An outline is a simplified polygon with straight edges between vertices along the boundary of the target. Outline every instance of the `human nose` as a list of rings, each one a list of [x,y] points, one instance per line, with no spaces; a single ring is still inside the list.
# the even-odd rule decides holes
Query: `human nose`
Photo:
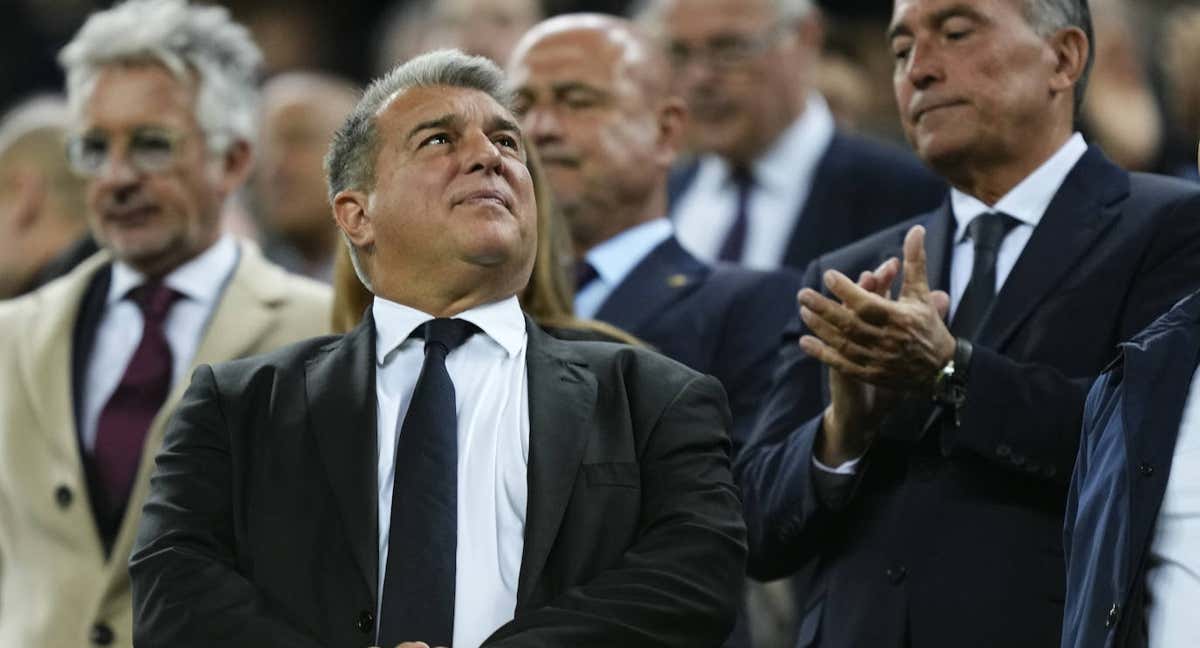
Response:
[[[466,165],[469,172],[484,170],[496,171],[500,169],[502,161],[502,156],[496,144],[483,131],[478,131],[464,140],[464,152],[466,156]]]
[[[526,112],[523,119],[523,127],[534,144],[539,146],[549,142],[554,142],[560,140],[562,135],[560,122],[555,110],[546,106],[532,106]]]
[[[912,45],[904,62],[904,74],[907,81],[918,89],[925,89],[942,77],[943,73],[941,58],[934,44],[928,40],[918,39]]]

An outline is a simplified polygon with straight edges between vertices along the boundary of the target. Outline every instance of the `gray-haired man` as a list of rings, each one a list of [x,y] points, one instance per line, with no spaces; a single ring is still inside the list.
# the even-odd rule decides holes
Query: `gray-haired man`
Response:
[[[530,276],[536,244],[536,201],[523,140],[500,69],[485,59],[444,50],[413,59],[373,84],[335,137],[326,163],[334,212],[360,276],[376,295],[369,317],[349,335],[308,341],[271,355],[198,370],[166,437],[132,560],[139,646],[393,646],[405,642],[442,646],[717,646],[732,627],[744,560],[744,528],[729,468],[726,399],[717,381],[642,349],[597,342],[565,342],[549,337],[522,314],[515,296]]]
[[[127,563],[150,470],[166,422],[191,366],[259,353],[323,332],[330,305],[327,290],[266,263],[256,249],[220,232],[221,207],[243,182],[251,167],[255,67],[261,56],[244,28],[230,21],[224,9],[192,7],[179,0],[138,0],[92,16],[62,53],[73,114],[70,161],[86,182],[87,217],[94,237],[104,249],[65,277],[0,308],[0,526],[0,646],[132,646],[132,610]]]

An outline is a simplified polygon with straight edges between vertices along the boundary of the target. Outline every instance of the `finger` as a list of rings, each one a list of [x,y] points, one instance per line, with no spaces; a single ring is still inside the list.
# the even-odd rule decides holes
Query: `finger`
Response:
[[[904,242],[904,249],[903,268],[904,276],[901,288],[901,297],[923,299],[929,291],[924,243],[925,237],[925,230],[923,226],[918,225],[911,228],[906,235]]]
[[[845,306],[808,288],[801,293],[801,307],[809,309],[841,331],[844,336],[864,346],[873,346],[883,335],[882,329],[871,322],[867,321],[856,313]],[[881,300],[879,296],[869,293],[875,300]]]
[[[814,336],[806,335],[800,338],[800,347],[805,353],[822,364],[847,376],[864,381],[869,374],[866,369],[851,362],[842,356],[835,350]]]
[[[898,275],[900,270],[900,263],[899,259],[892,257],[880,265],[873,273],[876,283],[876,293],[883,297],[887,297],[894,281]]]
[[[847,337],[842,331],[826,320],[817,315],[809,308],[801,307],[801,318],[814,336],[835,350],[844,357],[856,363],[867,365],[874,359],[874,354],[870,350]]]
[[[946,319],[949,310],[950,300],[948,293],[938,290],[930,293],[928,297],[929,302],[937,311],[942,319]]]
[[[843,274],[834,270],[829,270],[825,275],[825,282],[831,293],[840,299],[845,306],[859,316],[871,322],[885,321],[888,313],[887,300],[879,295],[856,284]]]

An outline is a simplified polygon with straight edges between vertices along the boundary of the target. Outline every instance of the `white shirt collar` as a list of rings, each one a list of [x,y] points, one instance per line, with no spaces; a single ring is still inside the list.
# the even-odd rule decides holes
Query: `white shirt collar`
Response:
[[[476,325],[490,339],[499,345],[511,357],[520,352],[526,341],[525,320],[516,295],[508,298],[469,309],[455,316]],[[377,361],[380,366],[385,365],[394,351],[407,341],[416,328],[435,317],[411,307],[376,296],[373,301],[372,309],[377,335]]]
[[[978,216],[993,211],[1004,213],[1031,227],[1036,227],[1070,172],[1087,151],[1087,145],[1080,133],[1075,133],[1059,150],[1006,194],[993,206],[989,206],[980,200],[957,189],[951,189],[951,205],[956,224],[955,242],[964,241],[967,226]]]
[[[756,189],[786,195],[793,193],[805,184],[797,180],[810,177],[828,148],[835,134],[835,122],[826,101],[819,93],[813,92],[807,98],[804,112],[778,136],[767,151],[754,160],[751,165]],[[705,156],[705,162],[725,182],[731,182],[731,168],[727,161],[717,155]]]
[[[672,236],[674,226],[665,218],[658,218],[638,225],[623,231],[589,250],[584,258],[595,270],[598,276],[608,285],[617,285],[655,248]]]
[[[234,269],[238,260],[239,251],[235,239],[229,234],[224,234],[204,252],[167,274],[163,280],[164,284],[180,293],[190,301],[209,307],[217,301],[225,280]],[[110,306],[124,298],[133,289],[143,284],[146,280],[144,275],[122,261],[114,261],[112,268],[112,277],[106,304]]]

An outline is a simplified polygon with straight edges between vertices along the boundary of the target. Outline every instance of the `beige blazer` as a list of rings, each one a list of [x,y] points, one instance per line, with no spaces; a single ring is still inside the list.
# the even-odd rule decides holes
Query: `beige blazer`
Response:
[[[85,291],[93,274],[109,260],[103,251],[66,276],[25,297],[0,304],[0,647],[43,648],[73,648],[100,645],[132,647],[132,609],[127,565],[156,452],[160,446],[166,421],[187,385],[187,379],[176,385],[150,428],[142,456],[138,477],[110,559],[106,561],[91,510],[77,437],[71,389],[71,366],[73,329]],[[328,333],[331,295],[326,287],[289,273],[265,260],[254,244],[242,243],[239,263],[221,297],[194,357],[193,367],[262,353],[301,339]]]

